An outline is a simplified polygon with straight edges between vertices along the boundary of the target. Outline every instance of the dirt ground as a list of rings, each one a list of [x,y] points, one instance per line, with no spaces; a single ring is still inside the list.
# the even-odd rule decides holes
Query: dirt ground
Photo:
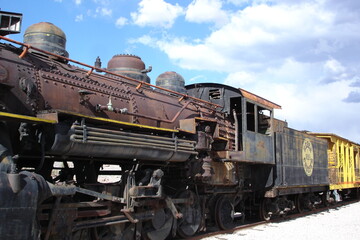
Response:
[[[293,220],[277,223],[268,223],[268,224],[238,231],[231,234],[226,234],[205,238],[203,240],[260,240],[264,239],[269,240],[275,239],[284,240],[282,239],[291,240],[327,240],[331,239],[344,240],[356,240],[360,239],[360,202],[345,206],[344,206],[318,213],[314,215],[306,216]]]

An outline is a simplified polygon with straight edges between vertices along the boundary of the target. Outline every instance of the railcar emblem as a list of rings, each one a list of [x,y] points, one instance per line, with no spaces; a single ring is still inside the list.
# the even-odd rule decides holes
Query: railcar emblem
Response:
[[[303,143],[302,154],[302,159],[304,170],[307,176],[311,176],[313,171],[314,161],[314,156],[313,147],[311,141],[307,138],[306,137]]]

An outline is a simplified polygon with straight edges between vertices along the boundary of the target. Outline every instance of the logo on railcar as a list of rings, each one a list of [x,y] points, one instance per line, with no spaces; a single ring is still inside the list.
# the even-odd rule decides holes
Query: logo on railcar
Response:
[[[313,147],[311,142],[310,139],[306,138],[305,138],[303,143],[302,154],[302,159],[304,170],[307,176],[311,176],[313,171],[314,161],[314,156]]]

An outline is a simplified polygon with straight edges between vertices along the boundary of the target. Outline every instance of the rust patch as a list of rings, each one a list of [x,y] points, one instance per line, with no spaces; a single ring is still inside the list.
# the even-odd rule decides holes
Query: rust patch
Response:
[[[265,149],[265,145],[264,141],[260,141],[257,143],[257,147],[260,148]]]
[[[0,81],[4,83],[7,82],[8,76],[8,72],[6,68],[0,64]]]

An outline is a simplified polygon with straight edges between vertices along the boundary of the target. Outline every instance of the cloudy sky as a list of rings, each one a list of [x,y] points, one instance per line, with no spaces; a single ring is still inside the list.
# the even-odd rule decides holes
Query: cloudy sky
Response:
[[[104,68],[113,55],[121,53],[135,54],[141,57],[147,66],[152,64],[153,70],[150,74],[153,84],[158,75],[169,70],[179,72],[185,79],[187,84],[199,82],[215,82],[243,88],[268,99],[282,106],[282,110],[276,110],[275,115],[279,118],[287,121],[292,128],[317,132],[331,132],[360,143],[360,61],[360,1],[351,0],[182,0],[32,0],[3,1],[0,6],[3,11],[23,12],[22,34],[11,37],[17,40],[22,40],[22,35],[29,25],[42,21],[52,22],[63,30],[67,36],[67,50],[72,58],[92,65],[97,56],[101,57]]]

